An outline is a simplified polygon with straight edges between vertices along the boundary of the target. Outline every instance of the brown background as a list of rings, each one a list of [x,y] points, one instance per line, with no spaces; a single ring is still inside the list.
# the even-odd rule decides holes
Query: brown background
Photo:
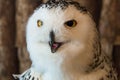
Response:
[[[32,14],[34,9],[40,4],[44,1],[44,2],[48,0],[46,0],[40,1],[42,0],[0,0],[0,80],[13,80],[12,75],[14,73],[20,73],[24,71],[28,68],[29,68],[31,63],[29,59],[29,56],[26,49],[25,34],[26,24],[28,17]],[[115,65],[117,68],[118,73],[120,73],[120,19],[120,0],[74,0],[81,3],[81,5],[86,6],[89,11],[91,12],[96,22],[101,34],[101,37],[102,47],[109,56],[110,58],[114,60]]]

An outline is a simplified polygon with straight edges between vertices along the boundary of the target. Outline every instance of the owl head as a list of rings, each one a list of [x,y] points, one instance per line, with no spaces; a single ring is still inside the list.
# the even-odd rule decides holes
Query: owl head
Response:
[[[72,52],[87,51],[86,49],[91,50],[89,49],[93,44],[97,34],[97,31],[95,23],[90,14],[86,9],[87,8],[83,7],[78,3],[73,1],[57,0],[49,0],[49,1],[45,3],[40,5],[34,12],[29,19],[27,25],[27,47],[29,52],[34,53],[38,52],[39,53],[44,53],[46,54],[59,53],[57,54],[68,51],[67,52],[67,53]]]

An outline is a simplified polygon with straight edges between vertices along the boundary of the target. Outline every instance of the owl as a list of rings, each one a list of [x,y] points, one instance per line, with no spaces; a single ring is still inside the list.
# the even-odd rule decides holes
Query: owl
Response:
[[[27,48],[30,56],[31,62],[32,60],[31,68],[27,70],[23,73],[19,75],[14,76],[17,77],[21,80],[117,80],[117,74],[111,60],[105,55],[101,49],[100,38],[99,33],[94,20],[93,19],[91,15],[87,9],[76,2],[71,0],[50,0],[45,3],[41,4],[34,12],[29,19],[27,24],[26,33]]]

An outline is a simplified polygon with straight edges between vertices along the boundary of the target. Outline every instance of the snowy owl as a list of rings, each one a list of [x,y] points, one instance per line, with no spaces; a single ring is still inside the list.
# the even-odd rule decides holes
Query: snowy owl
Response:
[[[26,32],[27,40],[27,48],[29,52],[32,63],[31,68],[27,70],[23,73],[20,75],[15,76],[15,77],[19,77],[20,80],[117,80],[117,75],[112,63],[108,58],[102,51],[100,46],[100,42],[99,33],[96,27],[96,25],[92,17],[85,7],[82,7],[79,3],[69,0],[71,1],[59,0],[49,0],[49,1],[40,5],[31,16],[28,21],[27,26]]]

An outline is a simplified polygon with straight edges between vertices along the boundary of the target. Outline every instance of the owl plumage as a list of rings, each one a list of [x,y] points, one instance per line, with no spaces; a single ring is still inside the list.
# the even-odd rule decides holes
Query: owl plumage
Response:
[[[29,69],[19,76],[16,76],[21,80],[117,80],[117,75],[112,63],[110,59],[105,55],[101,49],[100,39],[98,30],[97,29],[96,25],[92,17],[85,7],[82,7],[79,3],[69,0],[71,1],[59,0],[49,0],[49,1],[45,3],[40,5],[31,16],[28,21],[27,26],[27,34],[26,32],[27,40],[27,48],[29,52],[32,63],[31,68]]]

